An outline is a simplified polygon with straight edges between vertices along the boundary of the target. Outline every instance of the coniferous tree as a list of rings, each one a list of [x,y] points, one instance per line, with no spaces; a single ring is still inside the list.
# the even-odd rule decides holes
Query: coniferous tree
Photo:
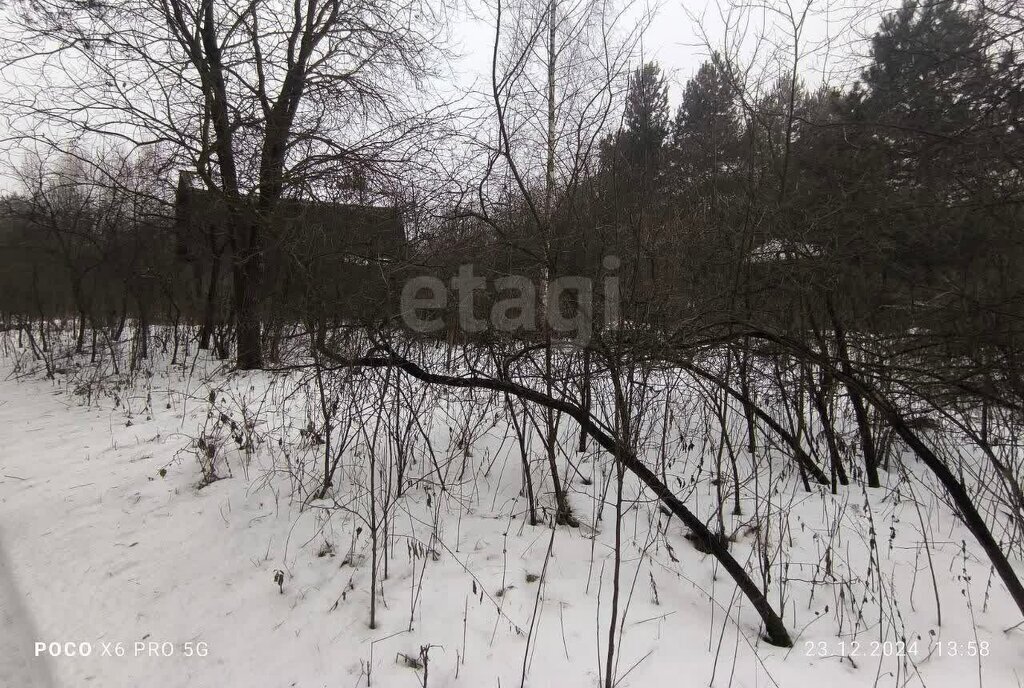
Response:
[[[665,151],[670,129],[670,115],[667,84],[658,63],[649,62],[636,69],[631,76],[625,102],[622,126],[618,131],[605,137],[601,144],[599,185],[601,189],[602,209],[602,224],[614,228],[606,249],[623,260],[623,286],[624,302],[631,302],[639,312],[649,312],[649,301],[656,278],[655,256],[661,251],[665,236],[664,214],[666,207],[661,191],[664,185]]]
[[[706,186],[721,174],[736,171],[739,153],[739,121],[733,98],[733,90],[720,58],[716,57],[702,64],[694,78],[687,82],[681,102],[674,117],[672,129],[672,160],[677,183]]]
[[[642,178],[645,183],[652,182],[661,171],[665,143],[670,133],[667,83],[659,65],[653,61],[636,69],[631,76],[625,104],[622,128],[616,133],[606,138],[602,147],[602,166],[607,170],[613,167],[621,174],[625,173],[634,181]]]
[[[630,164],[645,174],[653,174],[659,171],[664,144],[669,132],[668,90],[664,75],[657,63],[651,62],[636,70],[632,77],[626,103],[624,119],[625,127],[624,138],[626,157]]]

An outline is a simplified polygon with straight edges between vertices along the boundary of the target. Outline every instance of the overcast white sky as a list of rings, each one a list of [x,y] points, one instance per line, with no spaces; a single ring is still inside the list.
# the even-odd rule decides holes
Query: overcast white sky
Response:
[[[654,18],[644,34],[642,44],[643,60],[658,60],[669,78],[671,104],[677,103],[685,83],[695,72],[708,53],[707,40],[720,49],[726,40],[744,36],[742,55],[749,60],[758,37],[765,34],[784,43],[792,42],[786,16],[803,13],[807,0],[663,0],[654,9]],[[801,64],[801,75],[812,86],[823,79],[849,84],[863,60],[850,57],[857,53],[863,54],[866,46],[858,40],[876,29],[882,12],[895,6],[898,0],[811,0],[801,41],[804,53]],[[455,43],[463,56],[454,67],[459,85],[453,87],[456,92],[467,89],[475,82],[478,89],[487,89],[493,37],[490,12],[477,0],[465,0],[465,4],[453,13],[451,32]],[[12,179],[0,168],[0,190],[12,189]],[[10,136],[6,122],[0,116],[0,136]],[[0,77],[0,110],[7,87]],[[636,16],[640,14],[642,0],[636,0]],[[10,80],[18,77],[9,72],[2,76]],[[761,56],[769,51],[761,41]],[[731,24],[731,35],[726,30],[726,24]],[[1,167],[9,169],[9,159]],[[8,155],[0,148],[0,155]]]
[[[655,14],[643,37],[643,60],[657,60],[668,76],[671,102],[677,104],[683,86],[695,73],[708,54],[707,41],[716,49],[721,49],[727,40],[734,41],[742,34],[743,54],[748,59],[758,36],[765,35],[785,42],[791,33],[787,18],[790,13],[798,17],[807,6],[808,0],[663,0],[648,0]],[[900,0],[811,0],[802,34],[801,74],[809,86],[825,80],[848,83],[855,78],[862,64],[866,46],[861,39],[875,31],[884,12],[898,6]],[[488,74],[494,27],[482,20],[473,21],[468,15],[476,10],[474,0],[469,0],[467,16],[453,32],[465,55],[458,68],[468,77],[475,73],[484,79]],[[762,42],[762,56],[769,49]]]

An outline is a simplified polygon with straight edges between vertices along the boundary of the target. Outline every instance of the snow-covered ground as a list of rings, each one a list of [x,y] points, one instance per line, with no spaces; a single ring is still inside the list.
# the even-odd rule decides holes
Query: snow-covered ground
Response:
[[[388,445],[387,431],[369,421],[354,432],[328,500],[308,494],[318,450],[304,429],[310,411],[297,377],[263,373],[229,376],[200,361],[197,369],[161,363],[129,384],[83,390],[81,378],[10,377],[6,360],[0,380],[0,686],[260,686],[510,687],[594,687],[604,671],[613,567],[614,505],[596,509],[610,464],[600,453],[568,454],[578,466],[567,474],[581,528],[528,526],[518,444],[491,402],[460,392],[425,392],[417,428],[419,460],[409,464],[405,494],[376,482],[375,517],[369,512],[369,447]],[[735,555],[765,586],[796,640],[793,649],[772,647],[758,636],[758,618],[714,560],[694,549],[677,520],[670,520],[630,481],[626,491],[616,674],[619,686],[918,686],[1024,686],[1024,631],[1019,614],[969,535],[918,471],[911,482],[890,475],[887,489],[803,492],[792,475],[760,476],[761,513],[726,517]],[[698,467],[700,446],[671,468],[697,511],[708,514],[715,488]],[[371,561],[370,522],[382,523],[381,510],[388,516],[377,567],[381,581],[374,629],[369,624]],[[204,485],[196,450],[198,437],[218,442],[219,479]],[[250,451],[230,450],[233,422],[259,432],[263,442]],[[756,541],[775,555],[766,564],[754,554]],[[536,481],[543,475],[542,453],[534,441]],[[564,427],[568,447],[576,430]],[[943,623],[937,624],[936,587]]]

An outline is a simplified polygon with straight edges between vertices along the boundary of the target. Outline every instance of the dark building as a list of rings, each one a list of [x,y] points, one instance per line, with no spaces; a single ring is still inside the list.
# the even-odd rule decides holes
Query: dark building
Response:
[[[282,199],[271,216],[262,222],[263,268],[263,309],[267,317],[303,318],[311,315],[330,319],[378,314],[392,290],[393,279],[406,254],[407,244],[401,217],[398,208],[289,199]],[[177,259],[191,266],[199,288],[208,295],[212,285],[215,294],[229,294],[226,283],[230,276],[231,242],[226,230],[226,204],[221,193],[194,187],[188,173],[182,172],[179,177],[176,199]]]

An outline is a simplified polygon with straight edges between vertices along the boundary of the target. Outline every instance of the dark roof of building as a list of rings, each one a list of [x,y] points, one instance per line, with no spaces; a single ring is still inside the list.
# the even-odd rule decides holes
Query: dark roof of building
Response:
[[[338,203],[283,198],[277,205],[272,216],[267,223],[267,239],[270,246],[276,242],[312,245],[365,258],[398,257],[404,253],[406,240],[400,212],[395,207]],[[226,210],[225,200],[219,192],[193,188],[184,175],[178,186],[176,202],[176,218],[180,230],[217,229],[223,226]]]

